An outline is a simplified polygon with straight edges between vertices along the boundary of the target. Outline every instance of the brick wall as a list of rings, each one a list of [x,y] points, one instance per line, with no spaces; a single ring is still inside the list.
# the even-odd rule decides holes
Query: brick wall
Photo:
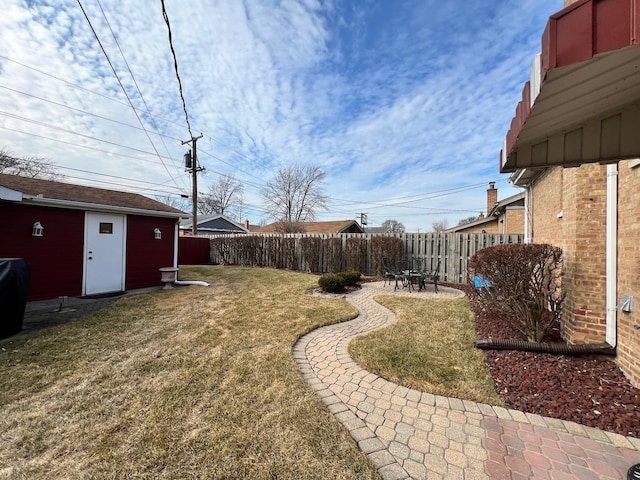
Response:
[[[544,171],[536,180],[532,187],[529,206],[533,221],[531,222],[533,227],[529,234],[535,243],[549,243],[564,248],[564,239],[562,235],[563,224],[561,219],[558,219],[557,214],[561,212],[563,208],[562,200],[563,184],[563,175],[564,171],[562,167],[553,167]]]
[[[575,231],[573,251],[571,258],[572,267],[570,279],[573,286],[567,306],[568,312],[573,313],[573,322],[566,322],[565,329],[567,338],[574,343],[600,343],[605,341],[606,321],[606,165],[592,164],[575,168],[575,203],[568,209],[575,214]],[[566,199],[563,203],[567,205]]]
[[[553,167],[542,173],[532,186],[532,196],[533,238],[536,243],[550,243],[563,248],[565,263],[564,283],[567,287],[563,313],[563,337],[572,343],[600,343],[605,341],[606,323],[606,166],[595,164],[572,168]],[[633,295],[636,305],[631,313],[617,312],[617,362],[627,377],[636,385],[640,385],[640,284],[640,166],[637,161],[620,161],[618,167],[618,216],[617,301],[625,294]],[[556,215],[562,211],[562,219]]]
[[[545,171],[533,184],[533,238],[536,243],[548,243],[561,247],[564,254],[564,278],[566,294],[563,311],[563,335],[570,343],[604,343],[606,330],[605,285],[606,171],[606,166],[595,164],[572,168],[553,167]]]
[[[501,215],[499,220],[503,220],[503,223],[499,223],[500,227],[500,233],[524,233],[524,207],[508,207],[503,215]]]
[[[633,295],[635,303],[634,310],[630,313],[618,312],[617,316],[618,338],[617,353],[619,365],[635,385],[640,385],[640,241],[640,169],[640,165],[634,167],[633,161],[623,161],[619,163],[618,188],[618,274],[617,297],[618,301],[624,293]]]

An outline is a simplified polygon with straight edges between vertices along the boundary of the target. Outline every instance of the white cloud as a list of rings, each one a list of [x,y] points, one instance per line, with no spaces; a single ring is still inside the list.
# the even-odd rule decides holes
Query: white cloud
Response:
[[[332,198],[349,200],[354,203],[337,202],[324,218],[355,218],[355,213],[370,208],[370,219],[398,218],[410,229],[429,229],[433,221],[448,217],[452,223],[484,208],[486,183],[498,178],[498,154],[548,15],[563,7],[560,1],[543,5],[534,0],[494,2],[467,1],[357,2],[234,0],[175,2],[165,1],[193,134],[206,134],[198,144],[200,159],[210,172],[200,179],[202,192],[220,171],[246,180],[246,199],[252,209],[251,222],[259,222],[259,188],[281,166],[290,162],[322,165],[327,171],[326,191]],[[131,185],[143,180],[164,184],[166,191],[189,190],[189,181],[181,166],[187,131],[165,25],[159,2],[150,0],[131,2],[104,0],[100,2],[155,122],[151,121],[97,2],[86,0],[82,2],[99,37],[153,141],[153,147],[142,130],[76,2],[69,0],[7,0],[0,23],[0,112],[0,145],[18,154],[46,156],[61,166],[132,178]],[[434,198],[405,207],[379,208],[389,199],[477,184],[481,186],[453,195]],[[516,193],[501,181],[501,197]],[[153,132],[154,125],[166,136],[163,143]],[[163,165],[153,150],[168,158]],[[40,123],[29,122],[11,115],[18,115]],[[65,108],[40,98],[75,108]]]

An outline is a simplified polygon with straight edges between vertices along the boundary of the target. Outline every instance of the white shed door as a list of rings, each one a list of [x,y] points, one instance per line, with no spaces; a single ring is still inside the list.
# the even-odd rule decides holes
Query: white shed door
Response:
[[[84,295],[91,295],[124,290],[125,252],[125,216],[94,213],[87,212],[85,224],[85,246],[84,250],[85,260]]]

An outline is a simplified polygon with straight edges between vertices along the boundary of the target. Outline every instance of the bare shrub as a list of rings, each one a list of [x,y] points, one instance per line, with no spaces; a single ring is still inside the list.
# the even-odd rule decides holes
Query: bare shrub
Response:
[[[312,273],[320,271],[320,263],[322,239],[318,237],[304,237],[299,241],[301,242],[302,258],[303,265],[306,263],[308,271]]]
[[[371,252],[372,268],[375,269],[376,275],[380,276],[384,274],[384,269],[383,258],[387,258],[389,262],[394,263],[400,260],[404,257],[404,244],[401,238],[380,235],[382,236],[375,236],[371,238]]]
[[[343,260],[343,256],[342,239],[337,237],[330,238],[323,239],[323,247],[325,258],[325,264],[328,272],[333,273],[337,273],[342,270]]]
[[[255,236],[245,236],[243,237],[233,239],[234,243],[236,244],[238,260],[238,264],[246,266],[262,266],[262,241],[261,237]]]
[[[211,256],[211,261],[213,264],[226,265],[232,264],[232,243],[229,239],[223,238],[214,238],[210,240]]]
[[[489,283],[475,289],[475,299],[485,310],[514,325],[523,337],[528,341],[537,342],[541,341],[554,323],[555,317],[559,312],[563,297],[561,290],[562,262],[562,249],[548,244],[504,244],[483,249],[477,252],[468,262],[468,272],[470,284],[474,286],[474,278],[480,276]]]
[[[344,251],[345,261],[345,267],[349,270],[361,272],[366,271],[367,251],[367,241],[365,238],[355,237],[350,237],[346,239],[345,253]]]
[[[296,260],[296,243],[295,238],[291,238],[287,237],[282,239],[282,258],[283,268],[294,270],[298,268]]]

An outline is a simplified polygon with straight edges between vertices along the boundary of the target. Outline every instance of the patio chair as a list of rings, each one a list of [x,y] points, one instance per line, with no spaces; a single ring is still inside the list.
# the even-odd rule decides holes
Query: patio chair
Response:
[[[438,284],[440,268],[441,263],[439,259],[435,270],[427,271],[423,272],[423,281],[428,281],[433,282],[434,286],[435,293],[438,293]]]
[[[391,263],[387,257],[383,257],[382,262],[383,262],[384,274],[384,281],[383,286],[386,286],[387,280],[391,285],[391,280],[396,278],[394,270],[391,264]]]
[[[395,283],[394,291],[400,288],[397,281],[400,281],[402,287],[408,287],[410,293],[412,288],[411,279],[411,271],[409,262],[405,260],[396,262],[394,269]]]

